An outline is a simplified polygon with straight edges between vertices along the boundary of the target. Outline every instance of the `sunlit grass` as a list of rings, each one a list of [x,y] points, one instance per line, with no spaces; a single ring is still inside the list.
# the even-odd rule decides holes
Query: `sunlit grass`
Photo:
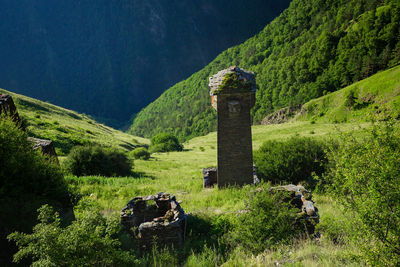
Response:
[[[53,140],[58,155],[66,155],[73,146],[77,145],[98,144],[110,147],[114,147],[126,151],[130,150],[141,144],[148,144],[149,140],[131,135],[104,125],[97,122],[88,116],[77,112],[62,108],[52,104],[0,89],[0,93],[4,93],[12,96],[18,112],[23,119],[26,125],[26,129],[29,135],[40,138]]]

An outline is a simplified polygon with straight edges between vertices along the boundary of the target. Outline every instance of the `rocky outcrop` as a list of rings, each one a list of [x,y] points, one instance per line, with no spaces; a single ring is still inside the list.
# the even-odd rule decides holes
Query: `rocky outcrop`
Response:
[[[28,137],[28,141],[32,142],[33,146],[33,147],[35,150],[39,150],[41,151],[43,155],[48,156],[51,160],[57,162],[55,163],[59,164],[58,158],[52,141],[50,140],[40,139],[32,137]]]
[[[21,120],[17,111],[16,107],[12,98],[10,95],[2,94],[0,92],[0,114],[4,114],[11,117],[14,122],[19,126],[21,126]]]
[[[139,245],[142,250],[151,250],[156,244],[159,249],[166,246],[180,247],[183,243],[184,235],[184,224],[187,217],[180,205],[176,200],[175,196],[162,192],[155,195],[151,195],[146,197],[136,197],[131,200],[127,204],[122,210],[120,215],[122,224],[132,237],[138,239]],[[148,205],[149,200],[156,204]]]
[[[301,105],[297,106],[292,106],[280,109],[271,114],[268,115],[262,120],[261,124],[264,125],[275,124],[279,124],[287,122],[290,119],[294,117],[299,113],[301,109]]]
[[[315,230],[315,225],[319,223],[319,216],[318,209],[314,206],[314,202],[312,200],[312,195],[310,191],[306,190],[303,186],[299,185],[295,185],[289,184],[291,185],[279,186],[270,188],[271,193],[279,191],[284,191],[289,192],[289,198],[284,200],[290,203],[294,206],[299,209],[299,215],[298,219],[296,223],[298,223],[300,228],[303,224],[305,226],[308,234],[310,235],[314,234]]]

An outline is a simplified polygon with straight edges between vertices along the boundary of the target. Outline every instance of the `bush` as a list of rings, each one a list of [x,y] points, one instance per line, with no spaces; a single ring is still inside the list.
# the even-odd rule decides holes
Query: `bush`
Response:
[[[280,244],[290,241],[294,236],[298,235],[301,231],[296,221],[298,210],[292,207],[290,203],[287,203],[283,200],[289,196],[284,192],[279,192],[272,194],[269,189],[269,184],[264,184],[261,190],[250,193],[246,211],[235,219],[229,232],[225,237],[228,243],[241,246],[245,249],[252,253],[258,254],[266,249],[270,249]]]
[[[134,157],[132,158],[137,159],[148,160],[150,158],[150,154],[146,148],[144,147],[139,147],[129,152],[129,156]]]
[[[331,164],[328,174],[325,178],[333,193],[347,208],[358,213],[360,218],[359,223],[360,235],[365,236],[372,240],[365,249],[366,255],[372,265],[383,265],[398,266],[400,262],[400,136],[398,130],[393,123],[377,124],[368,135],[361,139],[357,139],[351,136],[342,136],[338,149],[334,149],[328,154]]]
[[[28,234],[16,232],[9,235],[8,239],[16,242],[20,250],[14,256],[14,262],[19,262],[26,258],[31,259],[34,266],[137,266],[139,262],[136,257],[128,252],[121,249],[121,243],[116,237],[120,230],[119,221],[116,219],[105,219],[99,212],[91,211],[83,212],[72,224],[65,228],[61,227],[58,214],[50,207],[46,205],[39,209],[38,223],[33,229],[33,234]]]
[[[0,220],[1,224],[0,231],[0,265],[10,265],[3,261],[12,255],[10,244],[5,240],[5,236],[13,231],[30,231],[35,222],[37,216],[36,210],[45,203],[50,203],[60,209],[70,207],[67,185],[64,179],[63,174],[59,166],[49,161],[40,152],[32,150],[32,145],[27,139],[26,133],[16,127],[14,123],[8,118],[0,115]]]
[[[180,144],[178,140],[174,135],[166,133],[159,133],[151,138],[151,143],[150,150],[152,153],[157,152],[183,151],[183,146]]]
[[[312,176],[313,173],[320,175],[324,172],[324,165],[326,161],[326,155],[324,151],[325,143],[310,138],[300,137],[293,137],[285,141],[268,141],[264,142],[260,149],[255,152],[254,159],[258,172],[260,178],[275,183],[280,183],[285,182],[297,184],[300,182],[306,182],[308,186],[312,187],[315,186],[315,182]]]
[[[132,161],[123,153],[113,149],[108,149],[97,146],[79,146],[73,148],[64,162],[64,167],[68,173],[69,172],[77,176],[98,175],[110,177],[111,176],[129,176],[132,172]]]

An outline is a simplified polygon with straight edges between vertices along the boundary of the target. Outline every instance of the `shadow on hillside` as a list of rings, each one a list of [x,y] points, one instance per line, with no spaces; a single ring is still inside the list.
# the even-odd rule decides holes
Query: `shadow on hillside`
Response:
[[[131,175],[134,178],[147,178],[153,180],[155,179],[155,177],[151,175],[150,175],[147,173],[139,171],[133,171]]]

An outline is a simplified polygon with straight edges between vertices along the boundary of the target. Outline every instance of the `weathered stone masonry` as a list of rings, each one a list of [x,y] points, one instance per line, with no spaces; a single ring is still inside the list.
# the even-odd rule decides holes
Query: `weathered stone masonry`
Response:
[[[217,110],[218,118],[217,134],[218,150],[218,186],[239,185],[249,184],[253,183],[253,164],[250,111],[255,102],[255,95],[256,87],[254,74],[234,66],[221,71],[211,77],[209,85],[211,89],[210,93],[213,107]]]

